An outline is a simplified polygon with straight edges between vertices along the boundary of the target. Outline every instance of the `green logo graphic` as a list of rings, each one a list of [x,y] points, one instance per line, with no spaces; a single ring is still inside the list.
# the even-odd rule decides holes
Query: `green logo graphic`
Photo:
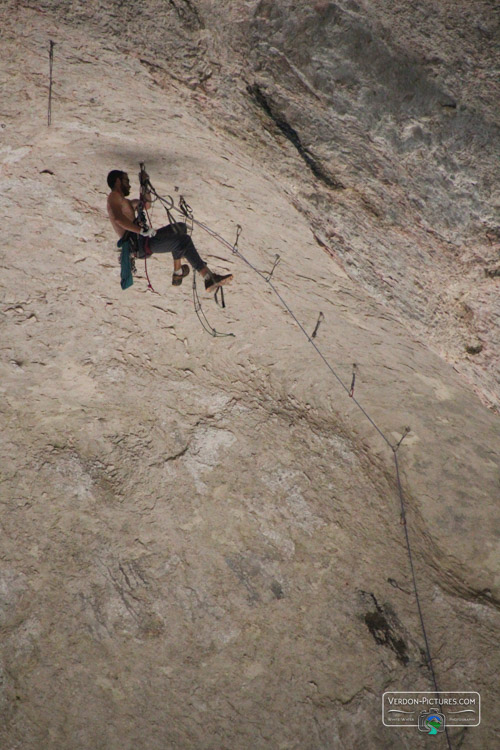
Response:
[[[445,718],[443,714],[435,712],[429,712],[423,711],[420,715],[418,721],[418,727],[420,731],[428,733],[430,735],[435,735],[445,731]]]
[[[439,729],[441,725],[441,721],[438,717],[434,716],[427,719],[426,724],[428,728],[429,726],[429,733],[430,735],[434,735],[438,733],[438,729]]]

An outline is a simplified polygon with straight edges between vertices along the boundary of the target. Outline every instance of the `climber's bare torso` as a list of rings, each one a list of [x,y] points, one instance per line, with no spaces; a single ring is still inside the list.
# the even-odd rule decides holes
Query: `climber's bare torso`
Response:
[[[121,189],[115,189],[108,195],[107,202],[107,209],[109,218],[114,229],[118,236],[122,237],[125,231],[132,231],[139,232],[140,230],[138,226],[134,224],[136,210],[139,200],[135,199],[130,200],[125,196],[129,194],[130,188],[128,176],[124,176]]]

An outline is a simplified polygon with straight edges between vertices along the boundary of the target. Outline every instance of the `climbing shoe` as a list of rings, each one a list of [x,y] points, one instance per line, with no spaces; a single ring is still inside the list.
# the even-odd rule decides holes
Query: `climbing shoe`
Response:
[[[188,264],[183,264],[181,267],[182,274],[176,273],[174,272],[172,276],[172,285],[177,286],[182,284],[183,278],[189,274],[190,270]]]
[[[233,279],[233,274],[220,275],[210,272],[205,280],[205,292],[213,292],[219,287],[228,283]]]

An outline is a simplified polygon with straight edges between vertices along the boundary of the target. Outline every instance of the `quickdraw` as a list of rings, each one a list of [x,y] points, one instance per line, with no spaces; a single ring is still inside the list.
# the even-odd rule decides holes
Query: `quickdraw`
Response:
[[[353,368],[351,384],[349,392],[349,396],[352,398],[354,394],[355,383],[356,379],[356,373],[357,365],[353,363]]]

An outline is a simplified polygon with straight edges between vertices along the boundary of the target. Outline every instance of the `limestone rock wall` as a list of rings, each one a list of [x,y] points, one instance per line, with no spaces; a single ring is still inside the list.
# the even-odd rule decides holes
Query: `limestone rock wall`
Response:
[[[315,341],[346,385],[357,362],[356,397],[394,445],[411,426],[398,452],[419,591],[437,677],[441,688],[479,690],[483,699],[483,725],[450,733],[453,748],[482,750],[499,744],[494,714],[498,699],[496,642],[498,631],[498,416],[483,403],[496,404],[494,233],[470,249],[465,240],[491,214],[482,165],[458,165],[461,179],[474,173],[479,180],[473,202],[464,195],[456,235],[423,194],[423,184],[441,157],[437,142],[451,137],[453,117],[467,115],[440,103],[441,91],[456,97],[455,81],[464,80],[467,107],[489,122],[494,104],[488,82],[435,60],[435,79],[425,59],[447,23],[452,39],[473,34],[458,11],[422,20],[422,6],[404,6],[392,28],[387,22],[387,5],[252,3],[158,3],[42,2],[2,3],[0,149],[2,203],[1,404],[0,746],[25,750],[239,749],[413,748],[431,743],[415,731],[383,728],[379,706],[384,690],[432,689],[402,526],[392,452],[325,365],[264,280],[198,227],[193,240],[213,267],[235,273],[224,311],[202,294],[202,304],[212,325],[235,336],[215,339],[203,332],[193,309],[190,276],[178,290],[170,286],[170,258],[153,258],[147,267],[157,294],[148,291],[143,264],[131,289],[121,292],[114,236],[105,212],[107,170],[127,168],[136,191],[138,162],[144,161],[160,193],[186,196],[199,218],[233,242],[237,223],[243,226],[240,249],[263,274],[281,257],[272,281],[310,334],[321,310],[324,316]],[[414,79],[413,117],[430,116],[434,147],[404,156],[399,135],[389,138],[389,119],[405,118],[396,90],[411,68],[398,68],[395,37],[407,60],[420,53],[422,69]],[[376,78],[354,41],[369,34],[381,67],[393,65],[383,82],[386,105],[370,105],[355,77]],[[344,114],[329,89],[335,53],[344,63]],[[487,71],[490,6],[477,4],[485,31],[473,64]],[[47,128],[48,40],[55,40],[53,123]],[[339,27],[333,58],[313,61]],[[481,333],[483,352],[463,355],[463,344]],[[447,200],[455,188],[432,182],[436,200]],[[151,214],[156,227],[166,220],[157,204]],[[470,138],[471,155],[481,147]]]
[[[114,40],[123,53],[137,56],[159,84],[168,87],[176,80],[199,92],[216,127],[227,126],[254,141],[265,128],[280,145],[283,155],[276,173],[294,190],[295,200],[327,252],[339,258],[347,272],[378,300],[391,305],[427,342],[465,377],[485,403],[498,411],[498,263],[500,244],[498,229],[498,55],[499,9],[491,0],[441,3],[398,0],[386,3],[342,1],[301,3],[260,0],[246,3],[175,0],[150,0],[146,3],[43,0],[30,5],[47,13],[56,12],[73,24],[86,24],[97,38]]]

